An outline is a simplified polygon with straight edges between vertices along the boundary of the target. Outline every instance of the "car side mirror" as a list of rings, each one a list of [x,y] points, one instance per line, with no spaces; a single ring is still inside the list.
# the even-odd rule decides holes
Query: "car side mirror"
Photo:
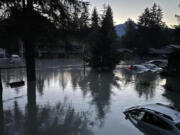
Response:
[[[125,115],[125,116],[126,121],[129,117],[128,113],[124,113]]]
[[[129,119],[129,115],[127,114],[125,118],[126,120]]]

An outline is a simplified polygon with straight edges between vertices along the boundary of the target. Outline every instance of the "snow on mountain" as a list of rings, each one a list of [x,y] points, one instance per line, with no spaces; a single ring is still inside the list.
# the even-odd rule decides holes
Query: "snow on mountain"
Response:
[[[115,26],[115,30],[116,30],[118,36],[120,37],[124,35],[125,33],[125,28],[126,24],[124,23],[125,24],[120,24]]]
[[[116,30],[118,36],[121,37],[124,35],[126,30],[125,30],[128,24],[129,23],[133,23],[134,27],[137,29],[138,29],[138,25],[133,21],[129,22],[129,21],[124,22],[126,23],[120,24],[115,26],[115,30]]]

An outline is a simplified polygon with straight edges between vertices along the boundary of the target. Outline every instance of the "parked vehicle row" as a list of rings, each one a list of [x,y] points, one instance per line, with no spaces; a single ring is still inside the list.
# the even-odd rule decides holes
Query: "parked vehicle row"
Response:
[[[137,64],[129,66],[128,69],[133,71],[137,73],[152,72],[160,72],[166,67],[168,62],[166,61],[168,60],[152,60],[141,64]]]

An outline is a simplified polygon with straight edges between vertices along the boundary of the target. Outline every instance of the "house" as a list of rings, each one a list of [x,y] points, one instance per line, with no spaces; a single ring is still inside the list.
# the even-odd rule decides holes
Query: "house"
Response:
[[[72,47],[72,52],[71,53],[75,55],[79,55],[83,54],[84,50],[84,48],[82,48],[86,45],[83,45],[83,44],[79,42],[74,41],[71,43]]]
[[[173,53],[169,55],[168,60],[168,70],[172,73],[176,75],[180,76],[180,65],[179,61],[180,55],[180,48],[174,52]]]
[[[180,46],[178,45],[170,44],[172,45],[168,45],[159,49],[154,48],[150,48],[149,50],[149,54],[154,55],[169,55],[177,51],[178,50],[180,50]]]
[[[40,48],[36,50],[36,57],[41,58],[64,58],[65,56],[65,52],[64,48],[57,47],[53,49],[51,48],[52,49],[48,48]]]
[[[6,57],[6,53],[5,49],[0,48],[0,58],[5,58]]]
[[[121,48],[117,49],[117,51],[118,53],[120,58],[123,59],[129,59],[133,54],[133,50],[132,50],[125,48]]]
[[[116,50],[120,53],[127,53],[132,54],[134,52],[132,50],[125,48],[121,48]]]

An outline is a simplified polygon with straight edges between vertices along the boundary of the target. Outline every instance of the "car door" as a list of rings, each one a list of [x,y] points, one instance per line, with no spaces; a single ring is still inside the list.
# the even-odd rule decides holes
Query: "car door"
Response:
[[[154,128],[152,128],[144,122],[143,121],[144,115],[145,117],[145,112],[140,110],[134,110],[130,112],[129,111],[128,116],[129,120],[133,123],[133,125],[137,128],[143,133],[146,135],[161,135],[157,133],[158,132],[152,129]]]
[[[164,120],[161,118],[149,112],[146,112],[142,120],[142,121],[144,124],[145,125],[153,130],[160,135],[172,135],[173,131],[173,127]]]

